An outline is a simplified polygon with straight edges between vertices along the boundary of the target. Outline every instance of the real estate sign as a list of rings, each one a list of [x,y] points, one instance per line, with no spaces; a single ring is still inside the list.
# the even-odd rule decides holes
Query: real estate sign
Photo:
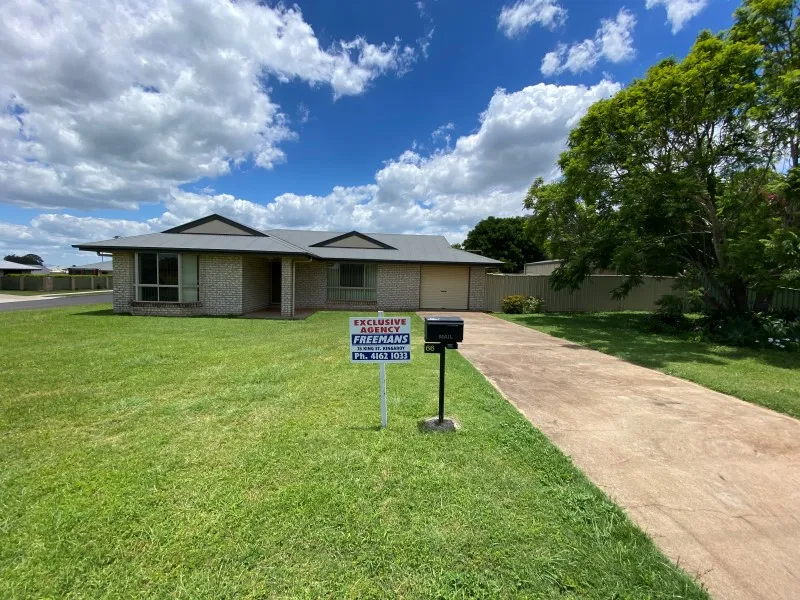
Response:
[[[384,317],[350,317],[350,343],[351,363],[406,363],[411,361],[411,317]]]

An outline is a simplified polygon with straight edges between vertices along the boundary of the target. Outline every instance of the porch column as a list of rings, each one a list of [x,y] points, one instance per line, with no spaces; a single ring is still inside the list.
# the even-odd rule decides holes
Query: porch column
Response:
[[[294,290],[293,273],[293,259],[290,257],[282,257],[281,262],[281,316],[285,318],[294,318],[294,301],[293,294]]]

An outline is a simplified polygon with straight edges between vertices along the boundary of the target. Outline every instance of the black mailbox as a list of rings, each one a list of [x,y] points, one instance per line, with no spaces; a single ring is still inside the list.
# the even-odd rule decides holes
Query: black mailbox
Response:
[[[455,343],[463,341],[463,332],[464,328],[463,319],[456,317],[425,317],[424,322],[424,342],[449,343]]]

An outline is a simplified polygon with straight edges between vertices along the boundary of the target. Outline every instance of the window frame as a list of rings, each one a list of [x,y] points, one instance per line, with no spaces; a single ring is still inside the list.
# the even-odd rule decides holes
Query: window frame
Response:
[[[336,261],[327,263],[326,276],[326,302],[354,302],[377,303],[377,267],[376,263],[362,262]],[[341,280],[339,275],[339,281],[340,285],[334,286],[330,286],[329,273],[331,269],[338,268],[340,273],[342,265],[355,266],[361,266],[363,270],[362,282],[367,283],[369,279],[367,271],[368,267],[373,270],[373,274],[374,287],[364,286],[358,287],[341,285]],[[369,298],[343,298],[331,297],[331,290],[336,290],[340,292],[357,290]]]
[[[134,259],[134,276],[135,302],[180,304],[186,302],[184,299],[184,288],[196,288],[197,292],[197,300],[193,300],[188,302],[199,302],[200,294],[200,289],[199,266],[200,262],[198,254],[178,252],[136,251]],[[159,284],[160,275],[159,260],[160,255],[176,255],[178,258],[178,281],[176,285]],[[156,284],[144,284],[140,283],[140,254],[154,254],[156,257]],[[162,288],[178,289],[178,300],[145,300],[141,299],[141,288],[152,288],[158,290]],[[195,256],[196,260],[197,276],[197,285],[185,285],[183,281],[183,259],[184,255],[188,255]]]

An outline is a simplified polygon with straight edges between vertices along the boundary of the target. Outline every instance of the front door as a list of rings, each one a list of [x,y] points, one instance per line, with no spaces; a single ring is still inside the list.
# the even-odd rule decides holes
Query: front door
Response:
[[[274,304],[281,304],[281,272],[282,266],[281,262],[270,262],[270,302]]]

